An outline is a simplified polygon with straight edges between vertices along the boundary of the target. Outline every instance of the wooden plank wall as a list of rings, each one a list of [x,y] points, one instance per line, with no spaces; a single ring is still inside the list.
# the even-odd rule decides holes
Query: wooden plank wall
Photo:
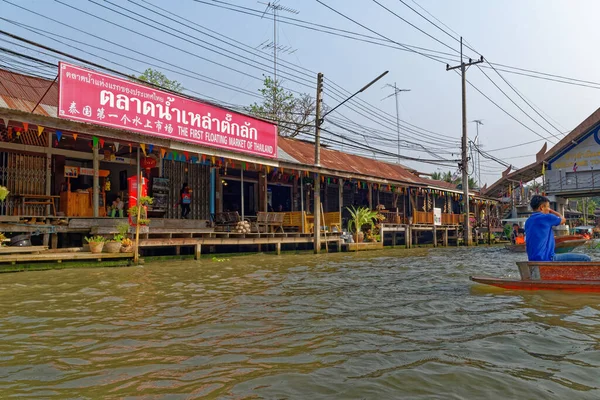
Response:
[[[166,218],[180,218],[181,210],[179,205],[180,199],[180,191],[184,182],[187,182],[192,190],[192,199],[190,219],[209,219],[210,215],[209,203],[210,189],[210,167],[206,165],[168,160],[163,160],[163,176],[169,179],[170,193],[167,208]]]

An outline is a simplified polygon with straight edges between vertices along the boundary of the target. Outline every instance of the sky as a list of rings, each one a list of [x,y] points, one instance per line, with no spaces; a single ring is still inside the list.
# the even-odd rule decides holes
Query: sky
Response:
[[[0,0],[0,22],[0,29],[130,74],[138,74],[153,63],[170,78],[181,82],[189,94],[230,104],[245,106],[260,99],[254,96],[262,86],[263,75],[273,75],[272,51],[261,49],[260,44],[273,41],[273,21],[267,12],[263,18],[220,8],[240,6],[258,10],[266,9],[261,2],[246,0],[67,0]],[[325,4],[355,20],[363,26],[344,18],[315,0],[280,0],[279,5],[299,12],[280,11],[280,15],[347,31],[376,37],[370,40],[396,47],[395,42],[451,54],[455,65],[458,60],[458,35],[462,35],[471,49],[464,48],[467,55],[476,58],[481,54],[498,69],[508,69],[497,64],[593,82],[600,82],[600,74],[594,49],[599,37],[596,20],[600,12],[600,2],[589,0],[496,0],[492,1],[460,0],[321,0]],[[384,71],[390,71],[385,77],[354,98],[358,100],[342,106],[326,118],[324,128],[356,141],[397,155],[396,109],[393,97],[382,100],[392,92],[386,83],[410,90],[399,95],[399,118],[412,130],[401,132],[401,155],[428,160],[445,160],[442,165],[402,159],[402,163],[423,172],[447,171],[456,172],[461,132],[461,80],[456,72],[446,70],[445,64],[415,53],[358,41],[280,22],[277,26],[278,43],[296,51],[279,54],[279,74],[285,87],[298,93],[315,94],[316,72],[322,72],[325,77],[323,100],[331,108],[343,100],[339,87],[352,94]],[[467,84],[467,120],[480,120],[479,141],[481,148],[501,160],[516,167],[522,167],[534,161],[534,155],[547,140],[549,148],[600,106],[600,83],[585,87],[545,80],[472,66],[467,70],[467,79],[505,111],[499,108]],[[505,166],[481,156],[481,181],[489,185],[499,178]],[[49,60],[61,59],[81,64],[63,57],[54,58],[15,45],[3,39],[2,46]],[[331,123],[352,125],[365,136],[346,132]],[[197,79],[205,77],[225,82],[229,88],[220,87]],[[469,122],[467,132],[472,141],[476,135],[476,124]],[[238,48],[226,45],[218,34],[234,39]],[[137,61],[108,53],[98,47],[135,57]],[[420,12],[447,32],[443,32],[408,7]],[[323,132],[324,143],[341,139]],[[141,19],[141,23],[113,12],[107,8]],[[446,45],[419,31],[398,17],[403,18]],[[59,42],[40,30],[63,36]],[[481,70],[485,72],[507,95],[494,86]],[[159,6],[176,15],[168,15],[152,6]],[[5,53],[0,55],[0,67],[7,59]],[[41,15],[35,15],[14,5],[26,8]],[[379,157],[394,162],[389,156],[375,154]],[[68,24],[97,37],[74,30]],[[162,17],[139,6],[158,11]],[[127,8],[139,15],[127,14]]]

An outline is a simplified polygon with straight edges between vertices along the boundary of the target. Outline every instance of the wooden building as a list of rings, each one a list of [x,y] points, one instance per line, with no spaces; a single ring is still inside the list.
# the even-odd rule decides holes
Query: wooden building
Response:
[[[410,245],[409,227],[433,232],[436,241],[436,229],[459,233],[463,200],[461,191],[451,184],[426,179],[403,166],[322,148],[320,167],[314,166],[314,143],[276,136],[275,156],[266,157],[221,146],[202,145],[179,137],[142,133],[138,131],[73,120],[73,116],[60,115],[58,84],[47,80],[0,70],[0,185],[6,186],[11,193],[0,205],[0,232],[32,232],[21,223],[34,218],[53,227],[54,246],[73,244],[66,235],[70,233],[112,232],[104,228],[123,221],[119,214],[112,216],[111,204],[120,197],[127,211],[140,168],[147,183],[148,194],[156,199],[150,213],[151,220],[181,220],[180,191],[185,184],[191,189],[193,198],[189,220],[179,227],[192,235],[213,230],[224,213],[237,213],[240,219],[256,219],[259,212],[281,212],[286,214],[286,223],[297,227],[304,234],[310,234],[310,216],[314,210],[314,177],[318,175],[321,182],[321,199],[324,212],[336,220],[324,221],[325,225],[334,226],[341,231],[347,226],[347,206],[367,206],[372,209],[381,208],[396,242],[396,232],[404,232],[406,245]],[[470,200],[477,211],[475,217],[482,225],[484,216],[490,218],[497,202],[474,193]],[[152,222],[150,229],[165,235],[166,227],[178,224]],[[440,213],[440,221],[433,221],[436,208]],[[59,242],[55,233],[64,233]],[[84,113],[82,107],[71,112]],[[221,108],[221,112],[234,113]]]

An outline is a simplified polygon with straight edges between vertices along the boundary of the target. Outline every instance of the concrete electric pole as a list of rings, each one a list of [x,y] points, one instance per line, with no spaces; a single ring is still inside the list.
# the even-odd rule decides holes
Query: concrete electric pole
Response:
[[[316,98],[315,121],[315,166],[320,167],[320,126],[322,122],[321,109],[323,86],[323,74],[318,72],[317,79],[317,91]],[[321,219],[320,210],[321,201],[320,198],[320,174],[316,171],[314,182],[314,203],[313,207],[314,211],[314,251],[317,255],[321,250],[320,232]]]
[[[460,45],[460,55],[461,65],[450,67],[449,65],[445,66],[447,71],[460,68],[462,80],[462,141],[461,145],[462,153],[462,158],[460,166],[462,173],[463,199],[465,212],[464,221],[463,236],[465,245],[469,246],[472,245],[472,234],[470,228],[469,214],[470,216],[469,204],[468,161],[468,146],[467,125],[466,102],[466,73],[467,67],[483,62],[483,56],[481,56],[479,60],[475,61],[469,59],[468,63],[463,62],[463,40],[461,36]]]

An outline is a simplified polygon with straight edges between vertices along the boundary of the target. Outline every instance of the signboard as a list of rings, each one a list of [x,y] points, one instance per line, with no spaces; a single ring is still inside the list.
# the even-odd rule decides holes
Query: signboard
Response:
[[[433,212],[434,225],[438,225],[436,226],[442,225],[442,213],[441,208],[435,208],[434,207]]]
[[[80,168],[79,169],[79,173],[80,175],[89,176],[94,176],[94,169],[92,168],[86,168],[82,167]]]
[[[59,106],[58,117],[66,119],[95,124],[173,140],[271,158],[277,158],[277,126],[273,124],[234,112],[126,80],[61,62],[59,66]]]
[[[79,174],[79,167],[75,166],[65,166],[64,175],[64,177],[71,178],[78,178]]]
[[[595,170],[600,170],[600,126],[595,128],[585,136],[588,136],[575,146],[557,158],[550,161],[550,169],[554,170],[559,169],[569,172],[579,172]]]

